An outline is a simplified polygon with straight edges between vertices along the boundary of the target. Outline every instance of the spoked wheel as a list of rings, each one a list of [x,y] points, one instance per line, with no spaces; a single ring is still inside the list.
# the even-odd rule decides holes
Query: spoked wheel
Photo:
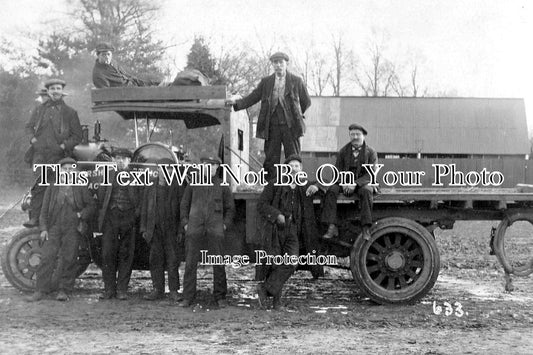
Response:
[[[25,228],[14,235],[10,242],[7,244],[2,252],[1,263],[2,269],[7,280],[15,287],[22,291],[32,291],[35,289],[36,277],[36,272],[41,261],[41,255],[40,232],[38,228],[29,229]],[[87,268],[90,263],[90,258],[82,258],[81,252],[78,261],[79,263],[76,276],[80,276]]]
[[[354,279],[363,292],[372,300],[378,303],[409,303],[417,301],[426,295],[435,284],[440,270],[440,260],[437,246],[433,237],[423,226],[409,219],[392,217],[380,220],[371,228],[371,238],[367,241],[360,237],[355,242],[352,248],[350,261],[351,269]]]
[[[23,291],[30,291],[35,288],[36,272],[41,260],[40,233],[38,228],[24,229],[15,234],[9,243],[5,247],[2,253],[1,264],[4,274],[8,281],[15,287]]]

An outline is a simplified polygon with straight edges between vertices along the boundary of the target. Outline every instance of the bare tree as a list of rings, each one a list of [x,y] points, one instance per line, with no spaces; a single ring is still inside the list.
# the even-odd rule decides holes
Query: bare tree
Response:
[[[395,65],[395,75],[392,82],[392,91],[401,97],[406,96],[413,97],[426,96],[428,92],[427,86],[423,84],[425,56],[416,49],[409,49],[404,58],[407,58]]]
[[[369,47],[370,61],[369,65],[365,67],[360,67],[360,72],[355,72],[355,81],[363,92],[365,96],[388,96],[394,86],[399,93],[402,90],[394,64],[384,56],[382,45],[375,43]]]
[[[76,0],[71,2],[72,9],[72,17],[80,20],[82,25],[78,30],[77,34],[79,47],[94,49],[97,43],[104,41],[110,42],[116,46],[116,51],[122,62],[126,67],[135,68],[137,73],[141,72],[150,73],[159,71],[158,64],[164,53],[164,47],[161,41],[153,37],[154,32],[149,24],[153,23],[160,8],[160,0]]]
[[[343,57],[344,51],[342,39],[342,35],[339,35],[337,39],[332,35],[333,39],[334,61],[334,66],[332,71],[332,75],[330,75],[331,83],[333,87],[333,96],[340,96],[341,85],[342,75],[344,63]]]
[[[333,49],[333,60],[330,71],[330,82],[332,87],[334,96],[340,96],[342,93],[351,89],[347,86],[350,76],[352,76],[356,68],[356,60],[353,51],[347,47],[343,39],[342,33],[332,37]]]
[[[221,40],[220,42],[224,44],[216,49],[213,56],[216,68],[220,76],[230,92],[237,93],[246,94],[252,91],[257,85],[262,77],[266,76],[269,72],[270,68],[269,56],[264,54],[263,51],[271,51],[263,49],[259,51],[250,47],[249,43],[243,42],[228,41]],[[232,44],[226,47],[226,43]]]
[[[327,61],[327,56],[320,52],[312,43],[304,52],[304,60],[301,69],[303,79],[311,93],[317,96],[322,96],[329,85],[331,78],[331,64]]]
[[[331,81],[333,88],[333,96],[340,96],[341,83],[343,64],[343,53],[342,40],[342,36],[339,36],[337,40],[333,37],[334,61],[335,63],[333,73],[331,77]]]
[[[324,91],[326,88],[328,83],[331,79],[331,69],[327,62],[325,58],[321,57],[320,58],[318,53],[313,62],[313,67],[311,73],[314,93],[318,96],[322,96]]]

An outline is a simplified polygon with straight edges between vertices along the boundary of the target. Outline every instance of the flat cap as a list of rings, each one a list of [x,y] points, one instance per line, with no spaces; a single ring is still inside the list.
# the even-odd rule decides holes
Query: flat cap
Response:
[[[204,156],[200,158],[200,162],[203,163],[216,164],[220,165],[222,163],[220,158],[215,156],[215,157],[208,156]]]
[[[131,151],[125,148],[116,148],[112,150],[111,155],[113,157],[121,156],[124,157],[132,158],[132,154]]]
[[[302,163],[302,159],[299,155],[295,154],[292,154],[285,159],[284,164],[288,164],[292,161],[300,161],[298,162]]]
[[[53,79],[48,79],[44,84],[44,85],[47,90],[50,86],[58,84],[63,86],[61,87],[65,87],[66,86],[66,82],[64,80],[57,78],[51,78]]]
[[[289,56],[286,54],[282,52],[276,52],[270,56],[270,61],[278,60],[280,59],[284,59],[285,61],[289,61]]]
[[[362,126],[354,123],[349,126],[349,131],[354,130],[360,130],[365,135],[369,134],[368,133],[366,129]]]
[[[111,51],[112,53],[115,49],[110,43],[106,42],[103,42],[96,45],[95,49],[97,53],[102,52]]]
[[[77,163],[76,160],[70,157],[65,157],[67,158],[61,158],[63,159],[59,160],[58,164],[61,166],[69,164],[75,164]]]

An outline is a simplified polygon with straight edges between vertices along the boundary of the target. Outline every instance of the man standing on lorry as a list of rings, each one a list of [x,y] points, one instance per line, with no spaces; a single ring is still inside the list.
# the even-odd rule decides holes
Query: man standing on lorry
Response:
[[[32,114],[30,119],[26,126],[26,133],[32,136],[30,142],[31,146],[25,156],[25,162],[33,164],[55,164],[62,158],[71,156],[74,147],[81,142],[82,136],[82,130],[77,112],[63,101],[63,90],[66,85],[65,81],[58,79],[50,79],[45,82],[45,87],[49,97],[44,103],[36,107]],[[38,186],[39,177],[39,169],[36,169],[35,175],[37,183],[32,187],[31,192],[32,197],[30,204],[29,221],[25,222],[24,226],[29,228],[34,227],[39,225],[39,219],[41,208],[46,186]]]
[[[140,198],[137,189],[131,185],[123,186],[118,183],[115,170],[110,169],[110,186],[102,185],[96,190],[99,203],[98,228],[102,233],[102,273],[104,284],[104,292],[100,295],[100,299],[110,299],[115,297],[120,300],[126,300],[128,286],[131,275],[134,256],[135,242],[135,224],[140,212],[139,202]],[[119,172],[127,171],[132,155],[128,149],[120,148],[112,150],[111,154]]]
[[[323,238],[330,239],[338,236],[337,219],[337,197],[341,191],[346,196],[351,196],[355,193],[359,197],[362,231],[362,237],[367,240],[370,239],[370,228],[372,224],[372,216],[373,194],[377,187],[369,186],[371,180],[370,175],[363,165],[368,164],[374,165],[378,163],[376,150],[366,144],[365,139],[367,134],[367,130],[359,124],[351,124],[348,129],[349,131],[350,142],[343,147],[338,154],[335,166],[339,172],[344,171],[352,172],[355,180],[353,184],[340,185],[336,184],[329,187],[326,193],[324,201],[321,222],[328,225],[328,229]]]
[[[305,133],[304,113],[312,104],[305,84],[302,79],[287,70],[289,56],[282,52],[278,52],[269,57],[275,73],[262,79],[256,89],[249,95],[241,99],[228,99],[225,104],[234,106],[235,111],[245,109],[261,101],[261,105],[257,123],[256,137],[265,140],[264,146],[265,158],[263,166],[268,175],[269,179],[275,178],[274,164],[279,164],[281,159],[281,146],[283,145],[285,157],[295,154],[300,154],[300,139]]]

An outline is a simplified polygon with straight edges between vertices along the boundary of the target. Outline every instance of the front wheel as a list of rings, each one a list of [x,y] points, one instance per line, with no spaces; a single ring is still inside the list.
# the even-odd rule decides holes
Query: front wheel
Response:
[[[24,229],[16,233],[11,240],[5,247],[2,253],[1,263],[2,269],[7,280],[15,287],[23,291],[30,291],[35,290],[36,272],[41,260],[40,232],[38,228]]]
[[[350,266],[355,282],[370,299],[378,303],[384,304],[388,303],[397,304],[416,302],[427,294],[435,284],[440,270],[440,259],[436,242],[430,233],[422,226],[416,222],[405,218],[392,217],[379,220],[371,229],[371,238],[367,241],[360,237],[355,242],[351,251]]]
[[[35,290],[36,280],[36,272],[40,264],[42,255],[40,239],[40,232],[38,228],[27,229],[26,228],[16,233],[2,251],[1,266],[4,274],[6,278],[13,286],[22,291],[31,291]],[[84,257],[83,248],[79,254],[77,270],[77,276],[81,275],[87,268],[90,263],[90,256]]]

